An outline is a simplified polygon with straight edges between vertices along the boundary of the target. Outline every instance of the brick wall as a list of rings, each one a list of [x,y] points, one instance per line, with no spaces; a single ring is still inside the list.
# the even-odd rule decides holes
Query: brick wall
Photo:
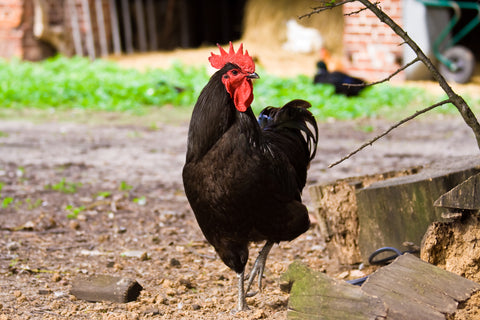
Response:
[[[387,25],[382,22],[369,10],[363,10],[362,12],[352,15],[345,15],[344,21],[345,21],[343,42],[344,48],[344,67],[351,74],[371,81],[383,79],[398,69],[401,63],[403,54],[403,46],[399,46],[404,41],[392,31]],[[383,11],[387,13],[393,20],[401,26],[402,18],[402,0],[382,0],[380,5]],[[355,1],[347,3],[343,6],[344,14],[351,13],[364,7],[360,2]],[[394,80],[402,80],[406,77],[401,73],[394,78]]]
[[[34,11],[33,0],[0,0],[0,57],[8,58],[17,57],[22,59],[36,61],[56,54],[56,50],[49,44],[36,38],[33,33],[33,21]],[[71,43],[71,51],[65,54],[73,54],[73,50],[71,22],[71,15],[66,12],[66,7],[65,0],[46,0],[49,10],[48,16],[49,24],[62,26],[65,31],[65,35],[64,39],[67,43]],[[81,0],[75,0],[79,22],[80,31],[82,34],[82,45],[83,53],[86,54],[86,35],[87,26]],[[99,55],[100,49],[98,30],[94,0],[89,0],[91,21],[94,34],[94,42],[97,56]],[[102,0],[107,39],[111,38],[111,30],[110,26],[108,0]]]
[[[14,56],[19,57],[23,57],[23,52],[22,39],[24,32],[20,27],[21,26],[23,11],[23,0],[0,0],[0,56],[9,58]]]

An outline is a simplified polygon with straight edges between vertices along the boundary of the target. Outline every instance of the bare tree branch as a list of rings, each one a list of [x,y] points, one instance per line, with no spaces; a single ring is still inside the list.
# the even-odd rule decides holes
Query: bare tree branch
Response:
[[[410,46],[416,54],[419,59],[424,63],[434,78],[440,85],[462,116],[467,125],[471,128],[474,133],[479,148],[480,150],[480,125],[473,112],[463,98],[454,92],[445,79],[440,73],[433,63],[424,53],[419,47],[397,23],[396,23],[376,5],[367,0],[358,0],[377,16],[380,20],[386,24]]]
[[[368,0],[355,0],[360,2],[367,8],[377,16],[380,21],[386,24],[409,45],[418,57],[408,64],[398,70],[386,79],[375,82],[367,85],[372,85],[386,81],[415,62],[420,61],[426,66],[434,78],[445,92],[450,99],[445,100],[420,111],[410,117],[403,120],[392,127],[383,134],[366,143],[359,148],[340,160],[330,165],[330,168],[342,162],[387,134],[392,130],[407,121],[440,105],[450,102],[457,108],[465,122],[472,130],[475,136],[479,150],[480,148],[480,125],[477,119],[471,109],[462,97],[455,93],[433,63],[424,53],[420,48],[397,23],[390,18],[387,14],[383,12],[379,6],[379,2],[373,3]],[[298,18],[308,17],[319,12],[351,2],[353,0],[346,0],[336,3],[333,1],[329,2],[323,7],[316,8],[311,12]],[[359,9],[357,12],[363,11]]]
[[[335,166],[348,159],[366,147],[373,144],[375,142],[389,133],[394,129],[418,116],[431,110],[435,108],[448,103],[452,103],[451,99],[446,99],[419,111],[412,115],[398,122],[392,126],[387,130],[381,134],[375,137],[369,141],[365,143],[358,148],[351,152],[346,156],[335,162],[329,165],[328,168]]]
[[[418,57],[416,58],[407,64],[402,67],[398,69],[393,73],[388,76],[388,77],[378,81],[370,83],[356,84],[352,84],[344,83],[341,85],[352,87],[364,87],[371,86],[385,82],[389,81],[392,78],[399,73],[420,60]]]
[[[306,17],[310,17],[315,14],[319,13],[323,11],[330,10],[336,7],[342,6],[343,4],[355,1],[357,0],[345,0],[337,3],[323,1],[324,3],[323,5],[318,7],[312,8],[312,10],[311,12],[298,17],[298,19],[301,19]]]

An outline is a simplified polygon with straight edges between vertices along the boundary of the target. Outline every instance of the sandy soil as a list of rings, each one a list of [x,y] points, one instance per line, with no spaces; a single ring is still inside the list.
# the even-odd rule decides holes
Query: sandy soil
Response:
[[[40,318],[111,319],[159,318],[172,319],[229,319],[235,302],[235,274],[223,265],[201,234],[184,195],[180,174],[184,159],[187,122],[174,125],[159,122],[155,127],[137,124],[125,125],[108,124],[107,119],[98,119],[96,125],[67,122],[31,122],[27,120],[16,121],[0,119],[0,177],[2,198],[10,197],[14,200],[8,207],[0,209],[0,244],[3,249],[0,254],[0,319],[36,319]],[[391,124],[382,120],[369,120],[320,124],[320,142],[318,155],[310,169],[309,185],[344,177],[386,171],[424,164],[436,159],[478,153],[473,135],[459,118],[430,116],[406,125],[332,170],[325,167]],[[235,316],[244,319],[285,319],[288,295],[280,290],[278,283],[280,276],[294,259],[300,259],[316,270],[327,270],[333,276],[348,277],[350,266],[329,271],[329,258],[325,254],[323,245],[313,228],[293,242],[274,247],[267,263],[265,292],[247,300],[252,310]],[[145,288],[137,301],[124,304],[106,302],[92,303],[75,299],[69,292],[72,281],[79,275],[108,274],[135,279]],[[77,218],[69,219],[67,206],[74,208],[83,207]],[[250,257],[255,257],[261,245],[253,244]],[[126,257],[125,253],[134,250],[141,251],[137,257]],[[363,129],[367,125],[376,128],[367,134]],[[307,190],[304,195],[308,204],[309,198]]]

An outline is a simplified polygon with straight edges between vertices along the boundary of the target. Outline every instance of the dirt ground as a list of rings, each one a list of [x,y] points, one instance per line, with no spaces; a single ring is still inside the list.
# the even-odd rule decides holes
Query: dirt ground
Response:
[[[235,303],[235,274],[223,265],[201,234],[185,197],[181,181],[181,170],[184,160],[187,126],[185,120],[173,125],[159,122],[154,125],[132,120],[130,124],[115,124],[114,119],[98,115],[95,124],[61,121],[0,120],[0,177],[2,198],[10,197],[14,200],[8,207],[0,209],[0,287],[0,319],[135,319],[154,318],[177,319],[229,319]],[[391,122],[379,120],[321,123],[319,152],[310,169],[308,184],[312,185],[339,178],[421,165],[440,158],[478,153],[478,149],[469,128],[459,118],[434,115],[411,122],[346,162],[332,169],[325,169],[327,165],[389,126]],[[278,286],[279,277],[293,260],[300,259],[315,270],[324,270],[334,277],[348,278],[350,266],[331,270],[329,257],[325,255],[324,247],[313,228],[296,240],[274,247],[267,263],[264,292],[247,300],[252,310],[235,315],[242,319],[285,319],[288,297]],[[73,280],[80,275],[107,274],[136,279],[144,288],[137,301],[123,304],[106,302],[92,303],[75,299],[69,292]],[[260,245],[251,246],[251,261],[258,252]],[[76,218],[68,218],[76,208],[82,208]],[[361,129],[367,125],[375,127],[372,133]],[[363,272],[355,270],[350,277],[360,276]],[[308,204],[309,198],[307,189],[303,194]]]
[[[266,267],[263,292],[246,300],[252,310],[231,315],[236,299],[236,275],[223,264],[201,234],[183,191],[181,171],[185,158],[188,114],[169,116],[162,113],[143,116],[73,113],[60,115],[54,112],[39,117],[26,113],[14,117],[0,116],[0,207],[0,319],[286,319],[288,295],[280,290],[279,277],[296,258],[315,270],[322,270],[337,278],[353,278],[362,276],[364,272],[351,266],[331,267],[337,265],[326,253],[315,226],[294,241],[276,246],[271,251]],[[389,127],[394,122],[380,119],[319,123],[320,137],[318,153],[309,171],[308,186],[342,178],[408,168],[425,164],[438,159],[479,153],[472,133],[459,116],[425,115],[395,130],[388,136],[331,170],[327,166]],[[94,274],[108,274],[137,280],[144,289],[137,301],[128,303],[88,302],[77,299],[69,293],[74,278]],[[252,244],[248,271],[262,244]],[[305,203],[311,204],[307,186],[304,192]],[[7,207],[4,198],[12,199]]]

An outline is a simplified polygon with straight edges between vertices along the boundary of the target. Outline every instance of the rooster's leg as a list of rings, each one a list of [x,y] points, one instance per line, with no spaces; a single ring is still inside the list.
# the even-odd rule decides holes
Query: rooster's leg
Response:
[[[244,287],[244,271],[241,271],[243,272],[237,274],[238,280],[238,298],[237,309],[234,310],[234,312],[240,311],[247,310],[249,309],[246,303],[246,297]]]
[[[267,257],[270,251],[273,246],[274,242],[268,241],[266,243],[260,252],[248,277],[248,282],[246,291],[248,296],[254,296],[257,292],[248,293],[253,282],[256,276],[258,275],[258,283],[259,291],[262,291],[262,282],[263,274]]]

